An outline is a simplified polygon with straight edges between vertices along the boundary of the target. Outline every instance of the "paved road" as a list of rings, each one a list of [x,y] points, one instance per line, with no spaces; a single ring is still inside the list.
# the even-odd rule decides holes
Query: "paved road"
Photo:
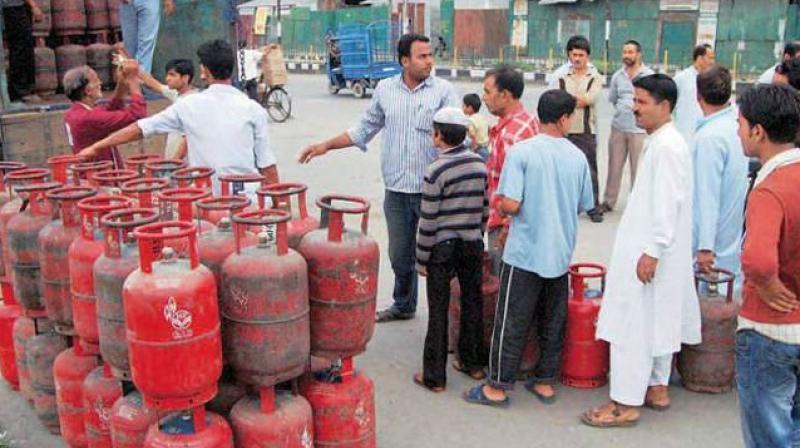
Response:
[[[586,409],[607,399],[607,389],[585,390],[561,388],[559,402],[550,406],[543,405],[521,387],[511,394],[512,406],[505,411],[468,405],[461,400],[461,392],[475,383],[448,370],[448,391],[435,396],[412,384],[411,375],[421,367],[423,342],[427,319],[424,288],[421,288],[421,306],[417,318],[408,322],[379,325],[367,352],[356,359],[356,364],[375,380],[379,446],[383,448],[420,448],[497,446],[510,448],[551,447],[597,447],[642,446],[675,447],[697,446],[730,448],[742,445],[735,394],[715,396],[691,393],[676,385],[672,388],[673,408],[664,414],[644,410],[639,426],[631,429],[599,430],[588,428],[579,423],[578,416]],[[380,242],[382,252],[378,307],[390,305],[392,276],[386,254],[387,238],[382,209],[383,192],[379,166],[380,135],[365,154],[353,149],[338,151],[303,167],[295,163],[296,152],[305,145],[330,136],[354,124],[368,104],[368,100],[357,100],[344,90],[337,97],[327,94],[323,76],[292,74],[288,88],[294,100],[294,118],[286,123],[271,125],[271,136],[283,179],[308,183],[312,198],[332,192],[364,196],[372,202],[369,233]],[[3,384],[0,388],[0,423],[11,431],[20,446],[40,448],[62,446],[56,439],[44,435],[33,414],[16,394],[10,394]],[[592,224],[585,217],[581,218],[575,260],[607,262],[620,214],[614,211],[602,224]],[[601,100],[600,141],[601,180],[605,179],[606,141],[609,130],[609,106]],[[542,90],[528,87],[524,99],[525,106],[531,109]],[[460,93],[481,92],[481,86],[476,83],[457,83]]]

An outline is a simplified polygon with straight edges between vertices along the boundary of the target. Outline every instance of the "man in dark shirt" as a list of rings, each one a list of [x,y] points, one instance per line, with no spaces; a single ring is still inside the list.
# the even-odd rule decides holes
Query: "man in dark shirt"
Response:
[[[63,82],[65,94],[72,102],[71,108],[66,112],[64,119],[69,143],[74,154],[147,115],[147,107],[141,91],[138,75],[138,62],[128,59],[119,69],[117,85],[113,98],[108,104],[97,105],[102,98],[101,82],[96,72],[88,66],[78,67],[68,71],[64,76]],[[122,160],[116,147],[105,148],[94,158],[98,160],[112,160],[116,168],[122,168]],[[124,101],[127,95],[131,98],[127,106]]]
[[[33,92],[35,80],[34,40],[32,26],[32,21],[41,22],[44,18],[44,14],[34,0],[0,0],[2,7],[3,25],[8,46],[9,69],[8,74],[8,86],[10,101],[17,101],[34,102],[40,99]]]

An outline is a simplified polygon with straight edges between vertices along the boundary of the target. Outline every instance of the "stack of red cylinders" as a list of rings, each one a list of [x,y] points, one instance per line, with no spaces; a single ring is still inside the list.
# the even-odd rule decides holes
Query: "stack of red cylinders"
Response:
[[[322,211],[319,230],[310,231],[301,239],[298,250],[308,262],[309,291],[311,314],[311,355],[337,360],[333,369],[306,377],[301,385],[301,392],[309,401],[314,413],[315,440],[318,446],[376,447],[374,388],[370,379],[362,373],[354,370],[352,357],[362,353],[373,335],[379,261],[380,254],[377,243],[367,235],[370,203],[362,198],[335,195],[328,195],[317,200],[317,205]],[[345,229],[344,214],[361,215],[361,227],[357,230]]]

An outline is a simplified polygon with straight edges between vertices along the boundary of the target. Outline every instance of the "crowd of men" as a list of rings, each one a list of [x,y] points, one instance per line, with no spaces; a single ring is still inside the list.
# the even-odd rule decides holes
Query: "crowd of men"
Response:
[[[696,269],[708,274],[724,268],[741,278],[735,292],[743,298],[737,338],[737,379],[745,440],[748,446],[787,446],[797,430],[794,415],[800,413],[797,363],[800,358],[800,264],[792,255],[800,246],[800,151],[795,144],[800,124],[800,67],[795,44],[787,44],[787,57],[775,69],[769,84],[757,85],[733,102],[730,71],[714,62],[713,48],[704,44],[694,50],[694,64],[673,78],[643,66],[641,45],[632,39],[623,45],[622,68],[611,77],[608,97],[614,107],[605,194],[601,201],[597,168],[597,107],[604,80],[591,63],[589,41],[578,35],[568,41],[569,66],[559,69],[533,111],[527,111],[521,101],[525,86],[521,72],[503,65],[485,73],[482,99],[473,94],[460,98],[452,84],[432,75],[434,56],[428,37],[409,33],[400,38],[397,51],[402,73],[379,83],[361,121],[347,131],[303,149],[297,159],[304,164],[330,151],[356,146],[364,152],[376,134],[383,131],[381,161],[390,261],[394,275],[393,304],[375,315],[378,322],[407,320],[415,317],[419,275],[426,280],[429,314],[421,372],[412,375],[413,383],[438,394],[446,390],[447,318],[451,277],[457,276],[461,291],[460,341],[454,369],[482,382],[462,394],[467,402],[489,406],[508,407],[530,326],[537,321],[540,358],[524,387],[544,404],[557,402],[556,388],[567,319],[568,267],[573,257],[580,213],[585,212],[594,223],[616,209],[624,164],[629,161],[633,186],[617,230],[596,337],[610,343],[610,401],[582,414],[582,422],[594,427],[631,426],[638,421],[642,406],[663,411],[671,406],[668,387],[673,355],[685,344],[701,343],[699,301],[694,279]],[[236,58],[229,44],[214,40],[199,47],[200,76],[210,86],[192,94],[193,66],[185,60],[168,64],[167,86],[160,85],[133,59],[121,64],[113,101],[99,107],[99,78],[86,66],[65,74],[64,88],[74,105],[64,117],[75,153],[121,162],[115,146],[163,132],[175,136],[169,154],[187,157],[190,165],[215,167],[217,173],[261,173],[269,183],[279,179],[274,155],[268,143],[266,111],[230,84]],[[491,345],[484,347],[481,254],[486,249],[500,284]],[[140,83],[171,98],[175,104],[148,118]],[[478,113],[483,105],[498,120],[491,128]],[[762,167],[748,174],[748,157],[757,159]]]
[[[579,214],[585,211],[594,223],[616,208],[625,161],[629,161],[633,186],[617,230],[596,337],[610,343],[610,401],[582,414],[582,422],[594,427],[618,427],[636,424],[643,406],[664,412],[671,404],[668,388],[673,356],[683,345],[701,343],[699,299],[694,280],[696,269],[710,276],[722,269],[739,277],[735,293],[743,298],[737,341],[737,379],[745,440],[748,446],[789,446],[796,430],[798,365],[800,358],[800,272],[791,253],[798,246],[800,150],[794,144],[800,121],[797,44],[791,43],[769,80],[732,100],[732,80],[728,69],[716,64],[712,46],[695,47],[693,64],[673,78],[643,66],[641,45],[633,39],[623,44],[622,68],[611,77],[608,97],[614,107],[605,194],[601,201],[597,168],[597,107],[604,80],[591,63],[589,40],[577,35],[566,44],[569,63],[551,76],[550,89],[540,96],[535,113],[522,107],[524,80],[520,72],[504,65],[486,72],[482,101],[498,122],[483,135],[485,123],[475,117],[481,106],[473,94],[459,100],[451,83],[432,76],[433,54],[427,37],[408,34],[399,40],[398,55],[404,73],[380,83],[362,120],[350,130],[300,151],[299,159],[303,164],[332,150],[355,146],[364,150],[378,132],[384,131],[381,158],[391,265],[395,275],[392,306],[376,314],[378,322],[412,319],[417,308],[417,273],[426,278],[429,314],[421,372],[413,375],[413,382],[437,394],[446,390],[447,314],[451,277],[457,276],[461,291],[460,341],[454,369],[482,382],[462,394],[467,402],[491,406],[508,407],[530,325],[538,321],[539,360],[525,387],[544,404],[554,404],[566,324],[567,271],[575,246]],[[491,346],[483,347],[480,253],[487,232],[488,250],[500,282]],[[761,163],[760,171],[748,171],[749,157]]]

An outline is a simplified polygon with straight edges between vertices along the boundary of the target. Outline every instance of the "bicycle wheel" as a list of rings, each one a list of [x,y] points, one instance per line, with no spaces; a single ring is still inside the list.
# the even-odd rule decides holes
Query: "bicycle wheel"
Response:
[[[291,115],[291,111],[292,105],[290,96],[280,85],[272,88],[263,96],[262,105],[266,110],[269,116],[276,122],[285,122]]]

